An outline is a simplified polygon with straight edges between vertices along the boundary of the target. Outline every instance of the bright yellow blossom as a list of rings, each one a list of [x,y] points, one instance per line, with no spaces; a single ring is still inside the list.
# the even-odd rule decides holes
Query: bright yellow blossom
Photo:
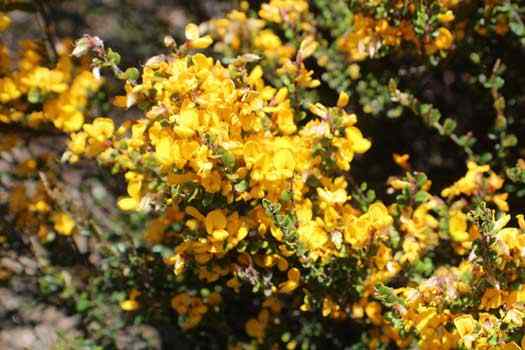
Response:
[[[56,212],[51,216],[52,222],[53,220],[55,230],[60,234],[65,235],[71,235],[75,227],[75,222],[71,217],[70,215],[64,212]]]
[[[446,28],[442,27],[438,29],[437,34],[435,41],[435,44],[437,48],[441,50],[445,50],[449,49],[452,45],[454,41],[454,37],[453,34]]]
[[[4,13],[0,12],[0,32],[3,31],[4,31],[10,26],[11,22],[11,20],[9,16],[8,16]]]

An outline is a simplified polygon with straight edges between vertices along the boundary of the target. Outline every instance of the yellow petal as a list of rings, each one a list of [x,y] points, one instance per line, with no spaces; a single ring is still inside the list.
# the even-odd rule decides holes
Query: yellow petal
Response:
[[[308,57],[312,55],[314,53],[318,46],[318,44],[315,40],[313,36],[308,36],[301,42],[299,50],[300,54],[303,59]]]
[[[75,227],[75,221],[67,214],[63,212],[59,212],[61,213],[54,213],[52,217],[52,221],[54,222],[54,227],[56,231],[60,234],[65,235],[70,235]]]
[[[460,336],[463,337],[466,335],[473,333],[476,327],[477,321],[476,322],[472,316],[473,315],[463,315],[454,319],[454,324]]]
[[[215,230],[214,232],[213,230],[212,236],[215,240],[220,241],[222,241],[228,238],[229,235],[227,231],[225,230]]]
[[[120,303],[120,307],[125,311],[133,311],[138,309],[139,308],[139,304],[136,300],[128,299],[129,300],[125,300]]]
[[[289,280],[297,282],[299,282],[301,274],[299,270],[296,268],[292,268],[288,271],[287,275]]]
[[[212,38],[208,35],[205,36],[197,39],[191,42],[191,46],[198,49],[204,49],[210,46],[213,42]]]
[[[193,23],[189,23],[185,28],[185,36],[187,40],[192,41],[197,40],[199,37],[199,29],[197,25]]]
[[[349,100],[349,96],[346,92],[342,91],[339,95],[339,97],[337,103],[337,107],[342,108],[346,107],[348,104]]]
[[[9,27],[11,23],[11,19],[5,14],[0,12],[0,32],[3,31],[4,31]]]
[[[120,209],[126,211],[131,211],[136,210],[139,206],[139,202],[136,198],[128,197],[123,197],[118,200],[117,204]]]
[[[208,234],[212,234],[214,230],[222,230],[226,227],[227,223],[227,221],[226,217],[222,211],[217,209],[212,211],[206,216],[205,223],[206,229],[208,233]]]
[[[289,280],[280,284],[279,285],[279,292],[281,293],[288,294],[297,289],[299,285],[297,282]]]

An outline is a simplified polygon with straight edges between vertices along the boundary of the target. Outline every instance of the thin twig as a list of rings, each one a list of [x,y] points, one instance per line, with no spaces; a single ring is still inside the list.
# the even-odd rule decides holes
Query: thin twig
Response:
[[[57,38],[54,24],[49,15],[48,9],[44,1],[45,0],[36,0],[34,1],[37,12],[37,19],[44,32],[46,37],[49,56],[51,58],[52,62],[56,62],[58,58],[58,54],[56,48],[56,42],[57,44],[56,36]]]

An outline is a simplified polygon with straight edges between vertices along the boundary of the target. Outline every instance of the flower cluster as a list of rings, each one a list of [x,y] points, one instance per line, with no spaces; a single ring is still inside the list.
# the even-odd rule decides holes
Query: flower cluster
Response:
[[[49,60],[42,45],[34,41],[22,40],[19,44],[20,49],[16,56],[10,54],[7,47],[0,41],[0,124],[12,124],[20,126],[34,128],[50,123],[60,131],[69,132],[79,130],[83,125],[92,95],[98,91],[103,81],[96,78],[87,67],[85,63],[77,65],[70,56],[73,44],[69,41],[63,41],[58,48],[58,61],[49,68]],[[12,218],[20,230],[37,235],[43,240],[51,240],[56,233],[67,236],[75,233],[76,225],[74,220],[67,210],[58,205],[52,195],[52,191],[42,178],[53,177],[54,173],[46,171],[53,162],[53,155],[44,153],[34,156],[17,157],[18,147],[26,137],[15,129],[11,132],[2,130],[0,136],[1,140],[0,151],[5,152],[11,161],[13,179],[8,186],[8,216]],[[9,26],[11,19],[6,15],[0,12],[0,31],[6,30]]]
[[[199,326],[212,305],[217,310],[226,295],[251,288],[259,300],[259,313],[246,320],[245,332],[260,344],[266,342],[266,336],[285,310],[281,304],[293,296],[301,301],[294,305],[305,313],[319,312],[323,317],[336,320],[355,319],[372,324],[371,344],[395,342],[400,347],[415,341],[423,348],[455,346],[466,337],[461,325],[449,331],[459,316],[450,310],[451,305],[438,306],[433,298],[428,306],[414,295],[430,295],[454,302],[458,291],[452,291],[447,274],[461,276],[478,271],[471,262],[481,239],[478,224],[469,224],[468,213],[473,207],[472,197],[492,202],[502,211],[509,211],[505,192],[499,193],[505,181],[485,166],[469,162],[466,176],[442,191],[442,198],[429,194],[430,182],[423,174],[390,180],[391,189],[401,192],[398,203],[386,207],[383,203],[370,201],[361,209],[348,191],[347,173],[355,154],[365,153],[372,146],[356,126],[356,116],[345,111],[350,98],[343,91],[333,108],[315,102],[302,111],[294,108],[288,87],[276,88],[264,82],[262,67],[240,59],[226,66],[202,54],[177,53],[153,58],[146,63],[139,85],[128,81],[125,96],[116,97],[116,105],[128,107],[139,105],[144,116],[116,127],[110,118],[98,117],[71,136],[67,158],[74,162],[83,157],[95,158],[102,164],[125,174],[128,193],[117,202],[122,210],[153,213],[144,237],[150,244],[164,247],[164,261],[181,281],[196,279],[214,291],[212,301],[185,287],[173,296],[172,303],[184,330]],[[416,290],[409,286],[394,290],[381,286],[415,271],[411,278],[425,288],[440,278],[447,281],[446,295]],[[447,243],[462,262],[457,266],[435,268],[428,256]],[[346,269],[357,276],[347,293],[341,293],[340,285],[348,285],[349,279],[334,277]],[[305,38],[296,52],[308,57],[316,48]],[[513,335],[504,331],[496,341],[499,345]],[[380,336],[376,331],[381,328],[388,330]],[[383,310],[384,306],[394,308],[395,312]],[[349,259],[354,266],[341,264]],[[436,276],[423,280],[429,272]]]
[[[524,346],[523,327],[525,300],[523,295],[524,285],[519,281],[518,272],[523,264],[522,250],[525,236],[523,216],[518,216],[519,228],[506,227],[511,216],[505,215],[494,222],[490,210],[479,226],[473,226],[472,235],[476,248],[471,250],[470,256],[456,266],[441,266],[428,278],[420,281],[417,286],[409,286],[396,289],[382,289],[383,296],[393,311],[390,317],[397,322],[399,332],[415,334],[420,348],[429,349],[433,348],[454,349],[460,344],[469,349],[497,348],[502,349],[519,349]],[[466,305],[470,306],[468,312],[464,309]],[[485,232],[486,226],[491,230]]]
[[[52,161],[50,154],[43,154],[39,156],[16,161],[12,164],[14,168],[13,173],[14,178],[8,189],[8,195],[5,199],[8,205],[8,211],[6,215],[11,218],[18,229],[29,234],[37,235],[43,241],[48,241],[53,239],[57,234],[67,236],[72,235],[76,230],[76,223],[72,216],[57,202],[50,184],[53,172],[42,172]],[[13,157],[17,148],[13,148],[10,153]]]
[[[33,128],[44,123],[52,123],[57,129],[68,132],[79,130],[85,121],[85,114],[89,106],[90,97],[101,87],[101,80],[96,78],[85,66],[77,66],[70,56],[72,46],[71,42],[64,41],[58,49],[59,57],[53,68],[48,68],[46,56],[42,47],[34,41],[26,40],[20,42],[20,51],[16,58],[10,56],[6,46],[0,42],[0,123],[20,123]],[[7,17],[0,17],[0,30],[7,27]]]
[[[145,116],[116,127],[111,119],[101,117],[84,125],[82,132],[72,133],[67,156],[72,162],[84,156],[95,158],[101,163],[125,174],[128,194],[118,201],[119,208],[129,211],[150,211],[157,215],[149,224],[145,237],[150,244],[166,244],[172,253],[165,256],[165,262],[173,266],[176,276],[194,275],[203,282],[212,284],[223,283],[237,292],[245,284],[253,284],[271,294],[287,295],[301,288],[304,264],[321,265],[329,264],[337,257],[343,258],[370,245],[374,236],[380,235],[393,221],[382,202],[373,203],[365,213],[355,208],[347,191],[348,183],[344,176],[356,154],[364,153],[371,145],[355,125],[357,118],[344,110],[349,98],[342,92],[335,107],[327,107],[319,103],[310,105],[307,119],[292,108],[286,87],[278,89],[265,84],[259,65],[247,70],[246,64],[225,66],[200,53],[184,56],[175,54],[150,60],[144,67],[141,84],[127,84],[127,95],[116,99],[143,106]],[[180,315],[186,316],[186,304],[201,303],[198,299],[183,299],[179,293],[172,301]],[[195,326],[203,315],[191,315],[188,325]],[[255,328],[251,320],[249,329]]]

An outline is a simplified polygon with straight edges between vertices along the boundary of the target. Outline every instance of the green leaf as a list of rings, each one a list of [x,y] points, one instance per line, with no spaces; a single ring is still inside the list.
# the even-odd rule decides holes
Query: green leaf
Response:
[[[87,298],[86,294],[84,292],[77,301],[76,306],[76,307],[77,312],[83,312],[87,310],[91,305],[91,303]]]
[[[285,202],[289,202],[293,197],[293,193],[290,191],[284,191],[281,195],[281,201],[287,203]]]
[[[223,150],[222,153],[221,158],[226,168],[232,169],[234,168],[236,163],[235,156],[231,153],[225,150]]]
[[[430,124],[433,125],[439,122],[439,121],[441,117],[441,112],[437,109],[433,108],[430,113],[429,120]]]
[[[506,148],[511,147],[513,147],[517,145],[518,141],[517,137],[513,134],[508,134],[510,135],[505,136],[502,141],[502,146]]]
[[[248,182],[247,180],[243,180],[238,183],[234,185],[235,192],[236,191],[240,193],[247,191],[248,187]]]
[[[420,107],[419,112],[424,115],[424,114],[428,114],[432,109],[432,105],[430,104],[421,104]]]
[[[478,160],[481,164],[485,164],[491,161],[493,157],[491,153],[487,152],[486,152],[482,154],[481,154]]]
[[[415,202],[418,203],[422,203],[426,201],[431,197],[430,194],[424,191],[418,191],[414,197]]]
[[[499,76],[497,76],[492,83],[492,87],[493,86],[497,89],[499,89],[503,87],[505,83],[505,80]]]
[[[28,92],[27,99],[30,103],[35,104],[39,103],[42,101],[42,97],[38,90],[36,89],[32,89]]]
[[[392,119],[398,118],[402,115],[403,111],[403,107],[402,106],[398,106],[398,107],[393,108],[387,111],[387,116]]]
[[[428,180],[427,176],[423,173],[418,173],[416,176],[416,182],[418,187],[422,187],[427,181]]]
[[[445,135],[451,135],[454,131],[457,126],[457,124],[455,120],[448,118],[447,118],[444,123],[444,131]]]
[[[524,24],[520,21],[511,21],[509,24],[509,26],[512,31],[515,34],[519,36],[524,36],[525,34],[525,28]]]
[[[120,64],[121,60],[121,58],[120,54],[114,51],[110,48],[109,47],[107,54],[107,58],[110,63],[114,65],[116,65]]]
[[[130,68],[129,68],[125,71],[125,75],[127,80],[135,81],[139,78],[140,74],[139,70],[137,68],[133,67],[132,67]]]
[[[375,297],[381,301],[385,306],[390,307],[394,306],[395,305],[403,305],[404,301],[399,297],[395,295],[395,292],[393,288],[388,287],[381,283],[377,283],[375,286],[375,290],[376,294]]]
[[[481,59],[480,55],[477,53],[471,53],[470,55],[470,59],[473,63],[478,64],[480,63]]]

